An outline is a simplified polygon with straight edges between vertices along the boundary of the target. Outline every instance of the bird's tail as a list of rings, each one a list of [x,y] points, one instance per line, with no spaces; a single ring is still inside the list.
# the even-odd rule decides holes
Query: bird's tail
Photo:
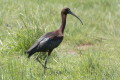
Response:
[[[28,58],[30,58],[34,53],[27,51],[28,55]]]
[[[27,52],[28,54],[28,58],[29,58],[36,52],[37,52],[36,46],[35,48],[31,49],[30,48]]]

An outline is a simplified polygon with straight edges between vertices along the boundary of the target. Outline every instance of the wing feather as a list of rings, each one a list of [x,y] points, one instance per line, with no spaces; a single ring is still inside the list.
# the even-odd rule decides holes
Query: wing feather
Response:
[[[46,36],[47,38],[47,34],[51,33],[49,32],[43,35],[37,40],[36,41],[28,50],[29,53],[31,51],[35,48],[39,46],[37,45],[39,45],[41,41],[45,39]]]

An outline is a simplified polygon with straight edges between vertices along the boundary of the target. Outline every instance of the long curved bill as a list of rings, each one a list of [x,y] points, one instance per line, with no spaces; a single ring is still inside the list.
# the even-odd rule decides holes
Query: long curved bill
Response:
[[[82,25],[83,25],[83,23],[79,17],[74,14],[74,13],[69,10],[68,13],[74,16],[78,19],[79,19]]]

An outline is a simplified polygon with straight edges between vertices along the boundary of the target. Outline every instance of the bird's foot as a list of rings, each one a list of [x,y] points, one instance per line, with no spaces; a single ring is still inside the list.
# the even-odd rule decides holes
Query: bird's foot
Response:
[[[46,69],[51,69],[53,68],[49,68],[45,66],[43,66],[44,70],[44,75],[46,73]]]
[[[49,68],[44,65],[42,65],[44,69],[51,69],[53,68]]]

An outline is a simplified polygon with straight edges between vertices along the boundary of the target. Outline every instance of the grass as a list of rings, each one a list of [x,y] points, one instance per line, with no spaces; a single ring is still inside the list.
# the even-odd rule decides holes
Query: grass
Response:
[[[119,21],[120,15],[120,1],[118,0],[81,0],[59,0],[61,1],[49,0],[48,1],[42,0],[1,0],[0,3],[0,80],[120,80],[120,48],[120,25]],[[27,59],[27,54],[25,53],[29,47],[33,44],[35,40],[39,38],[43,33],[48,32],[54,30],[58,28],[60,24],[60,12],[63,7],[68,7],[77,15],[82,19],[84,25],[82,26],[79,21],[72,16],[68,14],[66,28],[64,33],[65,37],[62,43],[58,48],[53,51],[51,56],[48,62],[47,66],[51,68],[46,71],[46,74],[43,74],[43,69],[41,65],[35,60],[35,54],[31,59]]]

